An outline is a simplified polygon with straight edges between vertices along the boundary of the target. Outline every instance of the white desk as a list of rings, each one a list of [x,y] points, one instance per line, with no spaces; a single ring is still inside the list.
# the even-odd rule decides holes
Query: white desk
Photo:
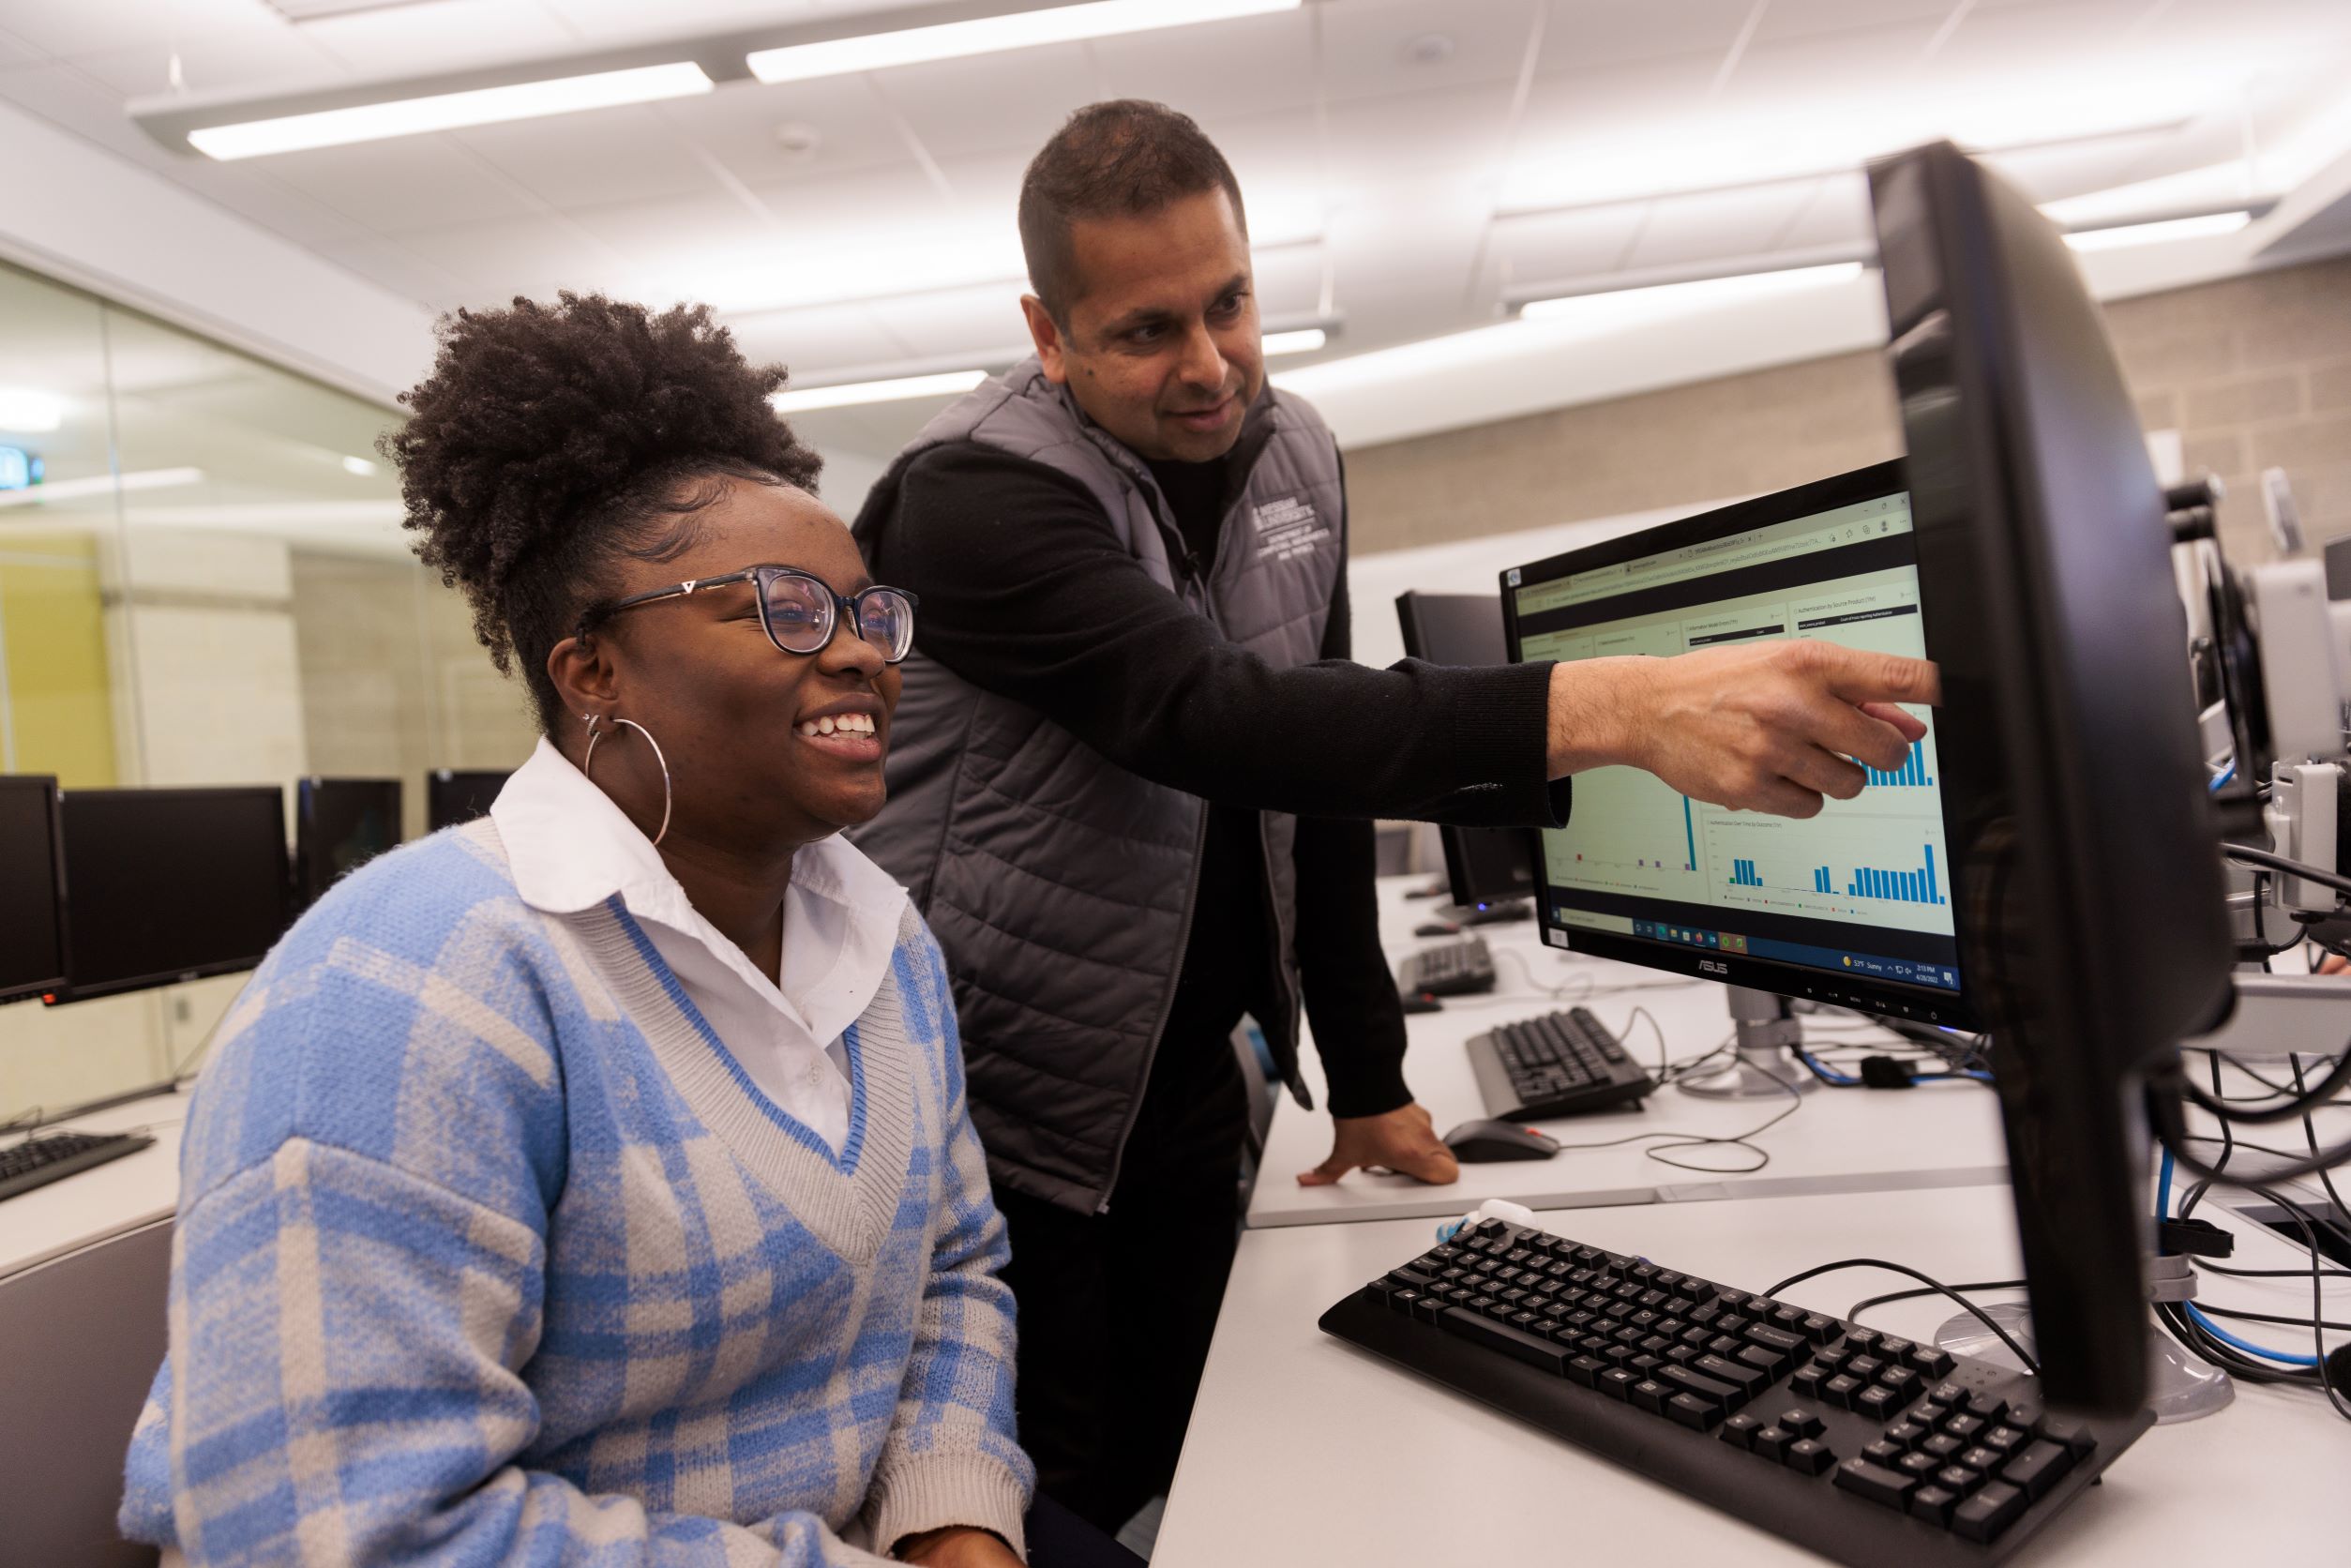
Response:
[[[186,1093],[161,1094],[67,1120],[55,1129],[102,1133],[145,1130],[157,1138],[153,1146],[0,1202],[0,1278],[103,1238],[171,1215],[176,1209],[181,1129],[188,1103]]]
[[[1433,1221],[1416,1220],[1259,1230],[1244,1234],[1153,1560],[1155,1568],[1289,1568],[1315,1562],[1367,1568],[1638,1560],[1661,1563],[1817,1564],[1819,1558],[1320,1334],[1315,1321],[1330,1304],[1431,1243]],[[2319,1397],[2239,1384],[2234,1405],[2207,1420],[2152,1429],[2017,1559],[2026,1563],[2324,1562],[2343,1560],[2341,1489],[2351,1430]],[[1552,1230],[1757,1289],[1809,1264],[1861,1254],[1905,1261],[1948,1282],[2014,1277],[2019,1268],[2005,1186],[1939,1191],[1754,1199],[1738,1203],[1581,1210],[1541,1216]],[[1794,1287],[1786,1299],[1840,1315],[1860,1298],[1910,1283],[1875,1272],[1848,1271]],[[2282,1313],[2309,1312],[2309,1281],[2208,1281],[2206,1300]],[[1876,1308],[1867,1320],[1893,1332],[1923,1338],[1953,1309],[1934,1299]],[[2239,1243],[2239,1264],[2289,1267],[2308,1256],[2264,1236]],[[2247,1336],[2284,1348],[2302,1338],[2289,1329],[2250,1325]],[[2351,1290],[2330,1288],[2330,1318],[2351,1309]]]
[[[1660,1163],[1635,1143],[1606,1150],[1564,1150],[1549,1160],[1464,1166],[1458,1184],[1434,1188],[1406,1177],[1356,1172],[1333,1186],[1304,1188],[1294,1179],[1329,1154],[1332,1122],[1323,1110],[1304,1111],[1284,1094],[1275,1112],[1246,1220],[1254,1228],[1458,1214],[1491,1197],[1544,1209],[1754,1197],[1980,1185],[2005,1181],[2005,1155],[1995,1098],[1984,1086],[1954,1081],[1901,1092],[1816,1090],[1789,1118],[1757,1137],[1771,1162],[1758,1171],[1707,1174]],[[1408,1016],[1407,1079],[1441,1135],[1459,1123],[1486,1116],[1464,1048],[1467,1039],[1500,1024],[1577,1004],[1588,1005],[1653,1071],[1658,1033],[1628,1018],[1636,1004],[1656,1018],[1670,1060],[1698,1055],[1732,1033],[1724,987],[1648,969],[1545,949],[1529,922],[1472,928],[1495,950],[1500,985],[1490,995],[1448,999],[1443,1012]],[[1650,1096],[1643,1108],[1536,1123],[1567,1144],[1652,1131],[1729,1136],[1751,1130],[1788,1108],[1788,1099],[1709,1101],[1668,1087]],[[1406,901],[1404,892],[1426,878],[1384,878],[1379,889],[1383,943],[1392,960],[1448,939],[1414,938],[1412,927],[1434,916],[1437,901]],[[1816,1046],[1894,1040],[1835,1013],[1809,1020]],[[1675,1160],[1733,1168],[1754,1163],[1744,1149],[1712,1146],[1671,1151]],[[1319,1063],[1309,1044],[1301,1054],[1319,1108],[1326,1099]]]

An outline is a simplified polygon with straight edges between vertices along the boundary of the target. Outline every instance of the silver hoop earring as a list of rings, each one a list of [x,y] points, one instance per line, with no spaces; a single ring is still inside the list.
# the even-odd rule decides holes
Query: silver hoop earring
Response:
[[[654,751],[662,775],[664,789],[664,807],[660,825],[651,841],[656,849],[666,837],[673,802],[671,780],[663,752],[650,731],[632,720],[614,716],[610,722],[635,731],[644,737]],[[593,759],[597,744],[610,731],[598,729],[596,716],[588,716],[589,744],[582,764],[582,775],[592,779]]]

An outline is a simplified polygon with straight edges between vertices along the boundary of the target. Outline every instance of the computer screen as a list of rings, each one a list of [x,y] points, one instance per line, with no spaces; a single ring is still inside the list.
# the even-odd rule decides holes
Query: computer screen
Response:
[[[430,831],[458,825],[487,814],[508,776],[508,772],[479,770],[441,770],[428,776],[428,821]]]
[[[305,909],[322,896],[341,877],[400,841],[401,787],[398,779],[351,779],[312,777],[300,780],[297,798],[295,867],[297,904]]]
[[[1617,765],[1576,775],[1568,826],[1541,833],[1539,912],[1549,942],[1767,990],[1952,1025],[1971,1022],[1964,994],[1934,716],[1919,709],[1930,731],[1893,772],[1870,771],[1863,792],[1804,822],[1719,807],[1681,795],[1650,773]],[[1811,639],[1919,657],[1925,650],[1916,548],[1902,465],[1890,462],[1630,535],[1504,573],[1505,636],[1514,661],[1575,660],[1631,655],[1661,656],[1769,639]]]
[[[0,776],[0,1003],[51,992],[62,984],[66,972],[55,779],[45,776]]]
[[[68,790],[61,796],[68,939],[66,985],[59,1000],[70,1001],[252,968],[290,924],[290,882],[281,791],[273,785],[232,788]]]
[[[1403,641],[1408,655],[1431,663],[1458,666],[1498,665],[1508,662],[1500,601],[1498,596],[1434,594],[1408,590],[1395,601]],[[1467,907],[1484,907],[1530,897],[1534,890],[1532,837],[1524,831],[1448,827],[1439,829],[1453,902]]]

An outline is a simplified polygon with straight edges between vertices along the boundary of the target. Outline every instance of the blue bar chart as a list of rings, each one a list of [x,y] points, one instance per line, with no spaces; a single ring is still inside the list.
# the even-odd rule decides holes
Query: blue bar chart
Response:
[[[1765,884],[1758,874],[1754,861],[1747,859],[1733,859],[1733,872],[1730,882],[1734,885],[1762,888]]]
[[[1844,890],[1847,896],[1925,905],[1943,905],[1948,901],[1939,885],[1933,846],[1921,846],[1921,865],[1908,871],[1862,867],[1855,868]],[[1824,893],[1831,891],[1831,869],[1825,866],[1815,868],[1813,892]]]
[[[1863,766],[1868,785],[1872,787],[1932,787],[1937,780],[1927,772],[1922,741],[1911,745],[1908,757],[1901,767],[1889,771]]]

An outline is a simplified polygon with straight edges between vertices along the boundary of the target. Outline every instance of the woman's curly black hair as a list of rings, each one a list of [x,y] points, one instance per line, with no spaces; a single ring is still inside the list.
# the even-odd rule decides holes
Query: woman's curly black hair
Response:
[[[735,480],[814,489],[822,460],[794,437],[767,401],[787,379],[781,366],[750,366],[705,306],[677,306],[656,314],[639,305],[564,292],[552,307],[518,296],[509,309],[458,311],[443,320],[433,372],[401,399],[413,417],[379,445],[400,471],[406,527],[418,531],[417,554],[471,602],[475,633],[503,672],[520,664],[545,730],[553,734],[564,712],[544,666],[550,649],[573,631],[584,609],[609,595],[608,571],[617,558],[665,559],[688,547],[694,516]]]

